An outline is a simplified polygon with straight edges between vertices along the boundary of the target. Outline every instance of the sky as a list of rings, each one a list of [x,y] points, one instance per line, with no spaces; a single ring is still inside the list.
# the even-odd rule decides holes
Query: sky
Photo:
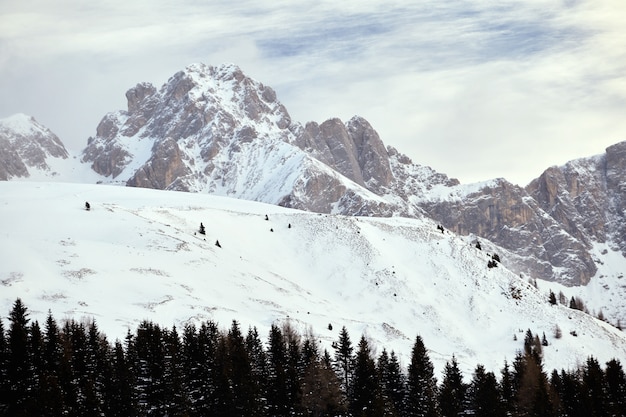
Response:
[[[621,0],[546,0],[356,1],[249,1],[150,0],[85,2],[78,0],[0,0],[0,119],[19,112],[31,115],[58,135],[70,151],[80,152],[106,112],[126,109],[125,92],[139,82],[149,81],[159,88],[170,76],[194,62],[216,65],[234,62],[249,76],[273,88],[295,121],[303,123],[337,117],[345,121],[357,114],[367,119],[385,142],[419,163],[467,183],[502,177],[523,186],[548,168],[577,158],[603,153],[606,147],[626,139],[626,4]]]

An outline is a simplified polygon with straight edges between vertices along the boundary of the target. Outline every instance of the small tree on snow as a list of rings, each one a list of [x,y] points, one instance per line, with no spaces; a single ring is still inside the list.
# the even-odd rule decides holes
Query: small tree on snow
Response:
[[[557,304],[557,300],[555,295],[553,291],[551,289],[550,291],[549,298],[549,302],[551,305],[555,305]]]
[[[199,232],[200,234],[204,235],[206,234],[205,227],[202,222],[200,223]]]

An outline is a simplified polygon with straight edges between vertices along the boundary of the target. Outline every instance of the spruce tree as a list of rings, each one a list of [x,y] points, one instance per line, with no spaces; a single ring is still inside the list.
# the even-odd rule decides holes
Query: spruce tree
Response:
[[[586,415],[590,417],[598,417],[607,415],[607,403],[606,394],[607,390],[604,373],[598,361],[593,357],[589,357],[587,360],[582,372],[582,383],[583,405]]]
[[[14,417],[29,416],[30,387],[29,384],[32,380],[28,344],[28,311],[19,297],[14,303],[9,316],[10,325],[8,331],[7,380],[9,387],[7,414]]]
[[[467,400],[466,395],[467,391],[467,387],[464,383],[462,374],[460,370],[455,355],[451,360],[447,362],[445,366],[441,385],[438,396],[442,417],[456,417],[465,411],[467,404]]]
[[[345,326],[343,326],[339,335],[339,339],[333,346],[335,351],[334,358],[334,362],[344,395],[347,397],[350,384],[353,373],[353,364],[354,360],[353,351],[354,349],[347,330]]]
[[[626,376],[619,361],[615,359],[611,359],[606,365],[605,375],[607,392],[606,391],[607,401],[607,414],[614,416],[626,416]]]
[[[230,379],[234,409],[236,415],[251,415],[256,406],[254,403],[255,399],[254,393],[256,390],[253,384],[251,364],[250,360],[245,344],[245,340],[241,332],[238,321],[233,320],[232,324],[227,336],[229,357]]]
[[[500,394],[502,403],[502,407],[506,415],[512,415],[515,405],[515,393],[514,378],[507,361],[505,361],[504,366],[501,371],[500,384]]]
[[[10,389],[10,385],[7,373],[8,359],[8,344],[6,339],[4,325],[2,319],[0,319],[0,417],[7,416],[9,395]]]
[[[505,410],[502,406],[502,400],[499,389],[497,380],[495,376],[492,372],[487,372],[483,365],[477,365],[474,372],[472,380],[469,385],[468,390],[468,401],[471,414],[476,417],[502,417],[506,416]]]
[[[349,408],[353,417],[375,417],[383,414],[383,406],[380,394],[380,385],[377,373],[375,363],[371,355],[369,344],[364,336],[362,336],[359,343],[354,364],[354,373],[350,393]]]
[[[268,411],[269,415],[276,415],[280,416],[288,414],[289,406],[289,396],[287,384],[287,352],[282,332],[276,324],[272,324],[270,330],[269,339],[268,358],[269,372],[267,384],[268,388],[267,396],[268,400]]]
[[[249,329],[246,339],[246,349],[250,359],[252,382],[254,401],[254,415],[261,415],[267,407],[267,396],[265,386],[268,376],[267,357],[263,345],[256,327]]]
[[[434,376],[434,367],[429,357],[421,336],[418,335],[413,346],[411,356],[411,361],[408,368],[406,408],[404,416],[434,417],[438,417],[437,392],[436,380]]]
[[[381,388],[382,399],[384,406],[384,416],[401,416],[404,405],[404,399],[406,394],[405,381],[405,377],[401,371],[398,359],[393,350],[390,356],[385,348],[378,359],[377,367]]]

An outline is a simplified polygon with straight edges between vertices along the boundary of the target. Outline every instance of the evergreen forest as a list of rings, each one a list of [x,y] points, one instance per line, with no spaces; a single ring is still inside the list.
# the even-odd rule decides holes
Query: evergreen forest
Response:
[[[422,337],[416,336],[408,364],[402,365],[393,351],[371,346],[364,335],[354,343],[344,326],[330,349],[322,349],[314,335],[297,333],[289,324],[272,325],[268,335],[261,336],[255,327],[243,331],[236,320],[226,329],[211,321],[168,329],[146,320],[121,341],[110,342],[93,321],[88,323],[66,320],[59,324],[49,312],[44,325],[30,320],[27,307],[18,298],[9,313],[8,322],[0,321],[0,416],[18,417],[23,416],[217,416],[412,416],[435,417],[470,416],[483,417],[538,416],[626,416],[626,378],[621,363],[616,358],[604,364],[590,356],[578,369],[546,371],[543,367],[540,338],[528,331],[521,351],[495,375],[478,363],[471,375],[463,375],[454,356],[449,359],[441,375],[437,376]]]

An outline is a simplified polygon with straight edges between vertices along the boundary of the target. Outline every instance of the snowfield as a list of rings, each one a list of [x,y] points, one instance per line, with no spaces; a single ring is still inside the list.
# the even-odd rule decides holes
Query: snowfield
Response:
[[[527,328],[550,342],[544,349],[546,369],[574,368],[593,354],[602,364],[612,358],[626,360],[626,334],[580,311],[548,304],[548,289],[576,296],[576,290],[540,282],[538,289],[503,267],[487,268],[490,254],[475,248],[471,239],[440,231],[429,219],[347,217],[303,212],[255,202],[208,195],[100,185],[13,181],[0,183],[0,313],[6,329],[8,312],[18,296],[29,309],[31,319],[43,322],[49,310],[56,319],[94,320],[110,340],[121,339],[145,318],[168,327],[213,319],[224,329],[235,319],[245,328],[256,325],[265,340],[271,324],[288,320],[302,333],[312,332],[327,349],[345,325],[354,344],[365,333],[379,354],[383,346],[396,352],[406,367],[416,334],[422,336],[439,375],[446,361],[455,355],[467,378],[479,362],[496,373],[522,349]],[[197,233],[201,221],[206,228],[206,236]],[[556,325],[563,331],[560,340],[554,337]],[[86,201],[92,206],[90,212],[83,209]]]

